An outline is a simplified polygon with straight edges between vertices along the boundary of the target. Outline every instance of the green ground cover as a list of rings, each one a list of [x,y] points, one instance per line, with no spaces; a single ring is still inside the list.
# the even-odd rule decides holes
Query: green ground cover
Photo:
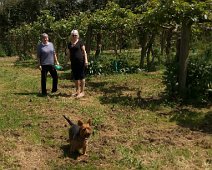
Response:
[[[206,105],[202,106],[185,105],[178,103],[169,101],[164,95],[164,86],[162,82],[162,71],[148,73],[142,72],[131,74],[122,74],[91,76],[87,78],[86,92],[86,96],[79,100],[74,99],[71,94],[74,90],[74,83],[68,79],[70,70],[62,71],[59,72],[59,91],[55,94],[50,94],[46,97],[40,97],[40,73],[34,61],[26,61],[18,62],[16,57],[6,58],[0,58],[0,142],[1,146],[0,151],[0,169],[102,169],[194,169],[212,169],[212,132],[211,130],[212,118],[211,106]],[[88,157],[82,156],[77,159],[71,157],[68,151],[68,126],[62,115],[68,115],[75,123],[79,118],[86,122],[90,117],[92,121],[93,133],[89,142],[88,153]],[[49,77],[47,83],[48,93],[51,89],[51,80]]]

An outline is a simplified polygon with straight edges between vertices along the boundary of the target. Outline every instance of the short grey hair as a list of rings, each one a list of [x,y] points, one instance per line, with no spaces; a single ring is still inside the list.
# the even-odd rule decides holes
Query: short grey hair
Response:
[[[46,33],[42,33],[41,35],[42,39],[44,37],[48,37],[48,34]]]

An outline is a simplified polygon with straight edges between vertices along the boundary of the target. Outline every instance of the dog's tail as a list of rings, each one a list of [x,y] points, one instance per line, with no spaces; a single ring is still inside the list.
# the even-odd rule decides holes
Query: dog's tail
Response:
[[[75,124],[68,118],[64,115],[63,116],[66,120],[71,126]]]

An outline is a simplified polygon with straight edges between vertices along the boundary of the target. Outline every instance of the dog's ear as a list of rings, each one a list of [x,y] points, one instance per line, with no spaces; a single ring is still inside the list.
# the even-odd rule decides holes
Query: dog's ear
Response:
[[[87,122],[90,126],[91,124],[91,120],[90,118]]]
[[[78,125],[81,126],[83,125],[83,122],[80,120],[78,120]]]

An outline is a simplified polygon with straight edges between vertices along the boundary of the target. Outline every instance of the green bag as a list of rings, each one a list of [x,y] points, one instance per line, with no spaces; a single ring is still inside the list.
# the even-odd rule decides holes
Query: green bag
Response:
[[[58,65],[54,65],[54,68],[57,70],[62,70],[62,66]]]

